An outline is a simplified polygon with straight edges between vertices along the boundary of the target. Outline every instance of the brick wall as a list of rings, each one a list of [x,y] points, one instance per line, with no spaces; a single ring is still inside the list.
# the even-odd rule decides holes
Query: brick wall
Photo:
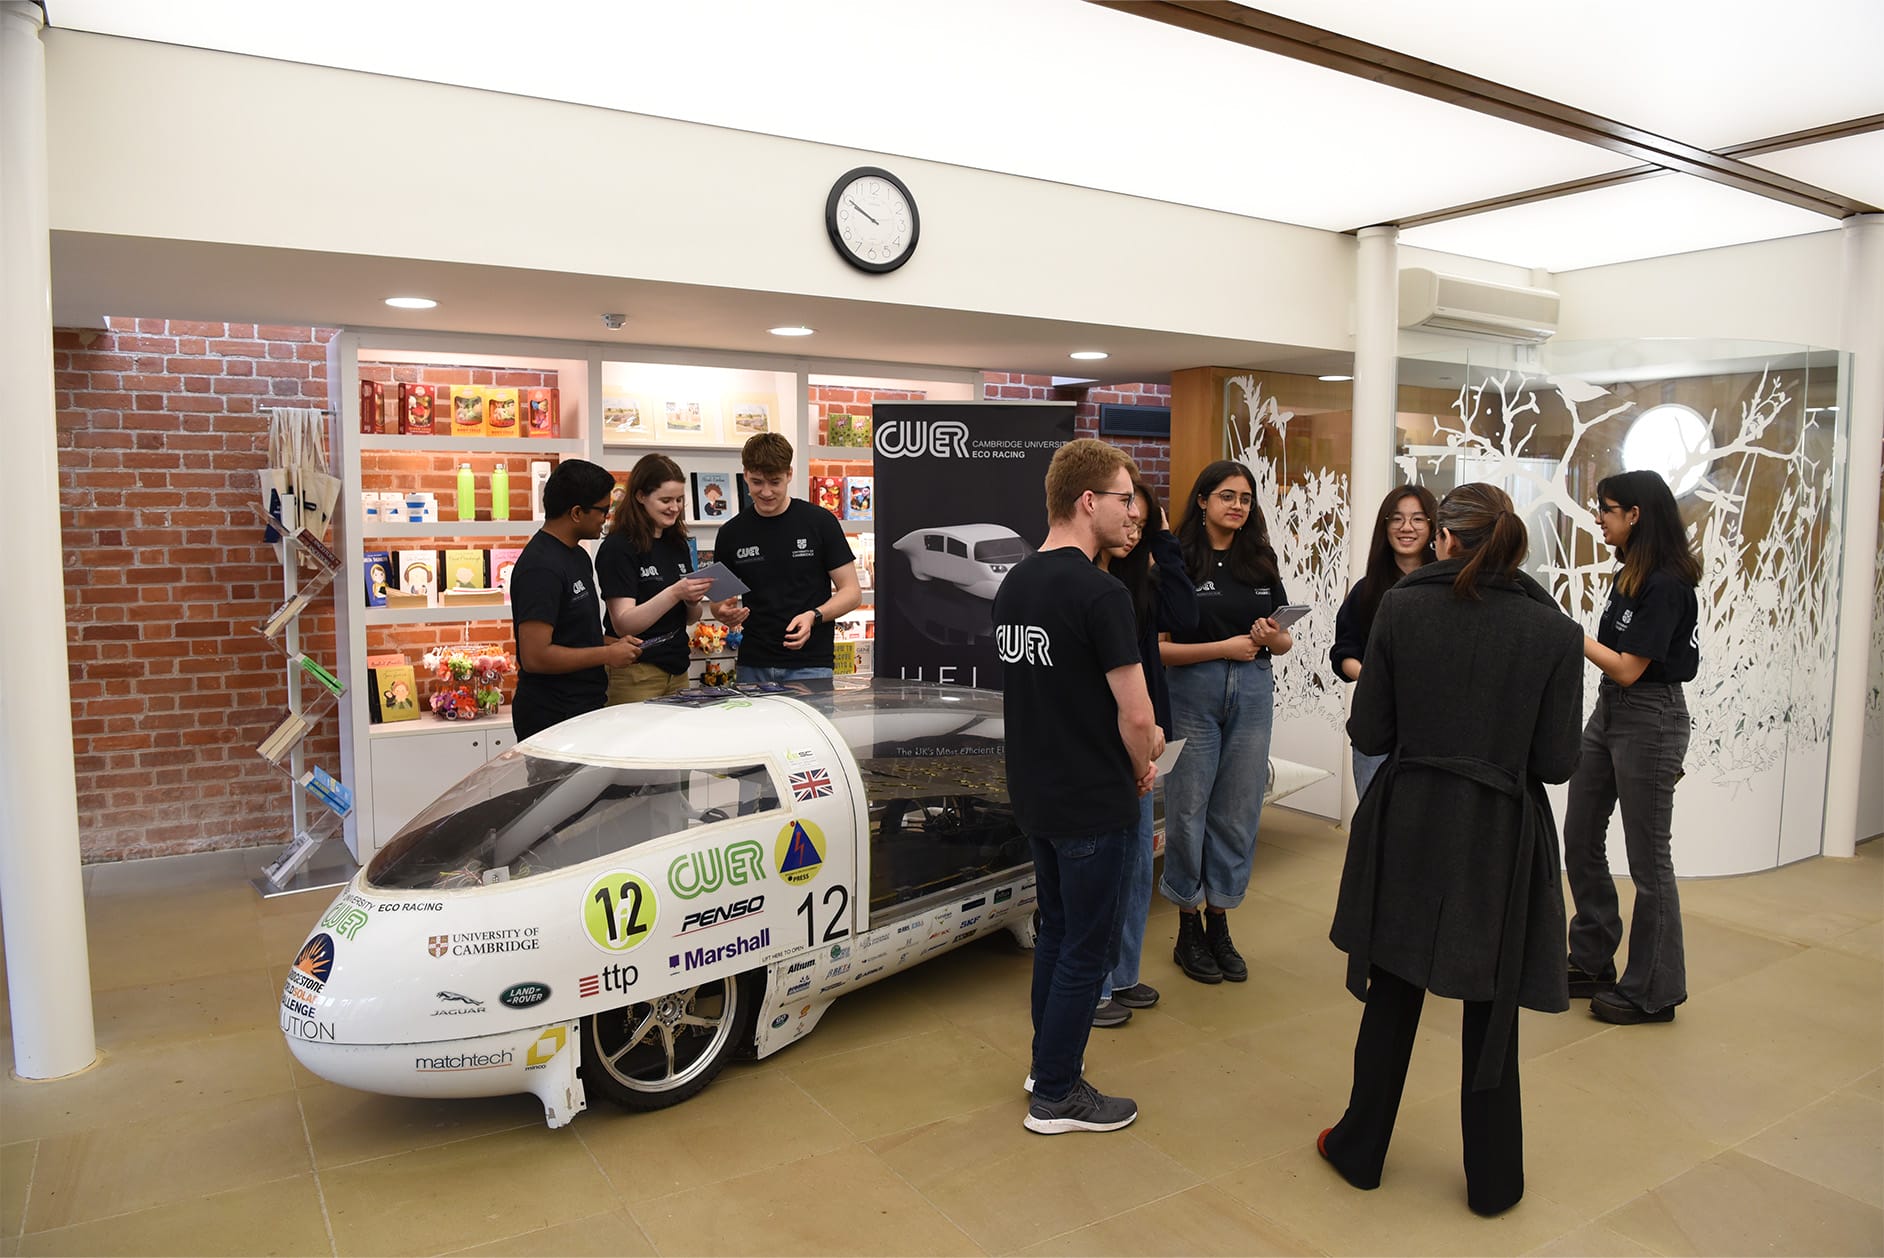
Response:
[[[1099,406],[1117,404],[1159,406],[1170,406],[1170,386],[1161,384],[1131,383],[1096,386],[1055,386],[1050,376],[990,372],[985,374],[984,395],[985,400],[1028,400],[1071,401],[1076,403],[1075,430],[1080,437],[1099,437]],[[1112,440],[1135,460],[1144,479],[1157,490],[1169,509],[1169,439],[1119,438]]]

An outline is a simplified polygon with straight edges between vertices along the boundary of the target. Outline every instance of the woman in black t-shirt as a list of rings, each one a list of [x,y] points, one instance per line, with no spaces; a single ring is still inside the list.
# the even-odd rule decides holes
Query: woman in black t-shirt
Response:
[[[1287,600],[1248,468],[1222,459],[1204,468],[1192,490],[1177,534],[1197,596],[1199,616],[1196,628],[1174,632],[1159,648],[1169,687],[1173,725],[1167,736],[1187,743],[1166,779],[1166,852],[1160,891],[1180,909],[1174,960],[1189,977],[1204,983],[1247,980],[1247,967],[1231,940],[1224,911],[1239,905],[1246,892],[1267,781],[1274,692],[1271,658],[1292,648],[1292,636],[1271,618]]]
[[[1354,586],[1338,610],[1330,658],[1338,677],[1347,682],[1357,681],[1361,673],[1366,642],[1382,596],[1405,575],[1435,560],[1433,523],[1438,506],[1430,490],[1418,485],[1403,485],[1391,491],[1383,501],[1376,518],[1365,575]],[[1385,755],[1371,756],[1353,749],[1353,772],[1357,798],[1363,795],[1375,774],[1386,759]]]
[[[647,700],[686,688],[690,658],[686,627],[700,618],[710,581],[688,576],[692,569],[683,512],[687,494],[685,476],[673,459],[654,452],[636,462],[594,564],[611,635],[634,635],[642,640],[641,656],[635,663],[609,669],[608,704]]]
[[[1701,572],[1670,489],[1659,473],[1637,470],[1599,481],[1595,513],[1605,539],[1621,560],[1595,639],[1585,638],[1585,657],[1604,673],[1596,706],[1583,734],[1579,765],[1570,783],[1563,831],[1565,864],[1576,910],[1568,929],[1570,994],[1591,997],[1591,1012],[1601,1020],[1621,1024],[1670,1021],[1687,994],[1683,935],[1671,851],[1673,796],[1690,738],[1691,723],[1681,686],[1698,672],[1698,585]],[[1627,968],[1618,982],[1613,961],[1623,935],[1618,901],[1604,846],[1610,817],[1619,802],[1635,898]]]

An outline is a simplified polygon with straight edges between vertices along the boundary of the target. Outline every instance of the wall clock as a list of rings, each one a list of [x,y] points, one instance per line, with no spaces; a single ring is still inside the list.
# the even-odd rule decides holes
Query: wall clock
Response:
[[[918,241],[920,224],[916,204],[907,186],[889,171],[874,167],[858,167],[839,177],[832,187],[826,203],[826,223],[830,239],[841,257],[862,271],[882,274],[899,268],[912,256]]]

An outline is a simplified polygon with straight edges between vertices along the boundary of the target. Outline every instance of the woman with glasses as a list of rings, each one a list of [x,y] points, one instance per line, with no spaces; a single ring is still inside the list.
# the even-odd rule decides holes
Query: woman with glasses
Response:
[[[1180,909],[1174,960],[1188,977],[1207,984],[1246,981],[1249,970],[1230,937],[1225,911],[1238,906],[1246,894],[1268,775],[1274,689],[1271,658],[1292,648],[1292,636],[1271,618],[1287,599],[1248,468],[1224,459],[1208,465],[1195,481],[1177,536],[1198,599],[1196,627],[1173,631],[1159,649],[1171,694],[1171,738],[1187,742],[1166,780],[1166,856],[1160,890]]]
[[[1669,1022],[1687,995],[1683,933],[1671,852],[1672,802],[1692,730],[1682,688],[1699,670],[1697,585],[1702,574],[1669,486],[1658,473],[1638,470],[1600,480],[1595,511],[1604,539],[1621,561],[1595,639],[1585,638],[1584,654],[1603,674],[1596,706],[1583,733],[1581,760],[1569,786],[1564,831],[1566,870],[1576,910],[1568,931],[1570,995],[1590,998],[1592,1015],[1609,1023]],[[1619,802],[1635,897],[1627,966],[1618,982],[1614,961],[1622,936],[1621,913],[1604,846],[1610,818]]]
[[[1132,599],[1138,631],[1141,665],[1160,730],[1173,728],[1169,692],[1158,644],[1159,633],[1189,630],[1197,622],[1197,599],[1178,539],[1171,533],[1154,491],[1134,474],[1134,505],[1126,546],[1099,549],[1096,562],[1124,584]],[[1130,1019],[1132,1010],[1153,1007],[1161,997],[1159,991],[1140,980],[1140,964],[1153,880],[1153,796],[1149,793],[1140,797],[1139,831],[1124,868],[1118,923],[1108,970],[1092,1025],[1104,1028],[1120,1026]]]
[[[691,660],[686,626],[700,619],[711,580],[694,578],[683,514],[687,496],[686,478],[678,465],[665,454],[649,453],[636,462],[594,562],[610,633],[618,637],[633,635],[643,641],[643,652],[634,663],[610,668],[607,699],[609,705],[646,700],[685,689]]]
[[[1318,1138],[1318,1151],[1357,1189],[1379,1186],[1426,994],[1462,1000],[1461,1130],[1468,1205],[1479,1214],[1499,1214],[1522,1198],[1524,1186],[1517,1009],[1562,1012],[1568,1003],[1557,943],[1564,926],[1556,834],[1544,783],[1565,781],[1576,764],[1583,675],[1579,628],[1537,583],[1518,570],[1529,540],[1507,494],[1493,485],[1472,482],[1448,493],[1435,512],[1437,561],[1401,579],[1379,602],[1347,729],[1357,750],[1390,755],[1355,813],[1330,938],[1348,957],[1348,989],[1366,1004],[1357,1034],[1350,1099],[1342,1119]]]
[[[1338,676],[1346,682],[1356,681],[1361,674],[1367,638],[1382,597],[1400,578],[1435,560],[1431,522],[1437,508],[1432,493],[1423,486],[1403,485],[1389,492],[1377,514],[1364,577],[1354,585],[1337,614],[1331,661]],[[1366,755],[1356,748],[1352,752],[1356,796],[1364,795],[1371,780],[1386,757]]]

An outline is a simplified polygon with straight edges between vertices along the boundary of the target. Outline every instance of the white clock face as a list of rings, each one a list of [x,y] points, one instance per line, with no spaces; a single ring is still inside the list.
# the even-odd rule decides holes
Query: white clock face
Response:
[[[875,175],[867,175],[853,180],[839,191],[835,212],[835,231],[844,248],[862,262],[884,264],[896,261],[908,251],[913,242],[914,216],[909,199],[895,183]]]

